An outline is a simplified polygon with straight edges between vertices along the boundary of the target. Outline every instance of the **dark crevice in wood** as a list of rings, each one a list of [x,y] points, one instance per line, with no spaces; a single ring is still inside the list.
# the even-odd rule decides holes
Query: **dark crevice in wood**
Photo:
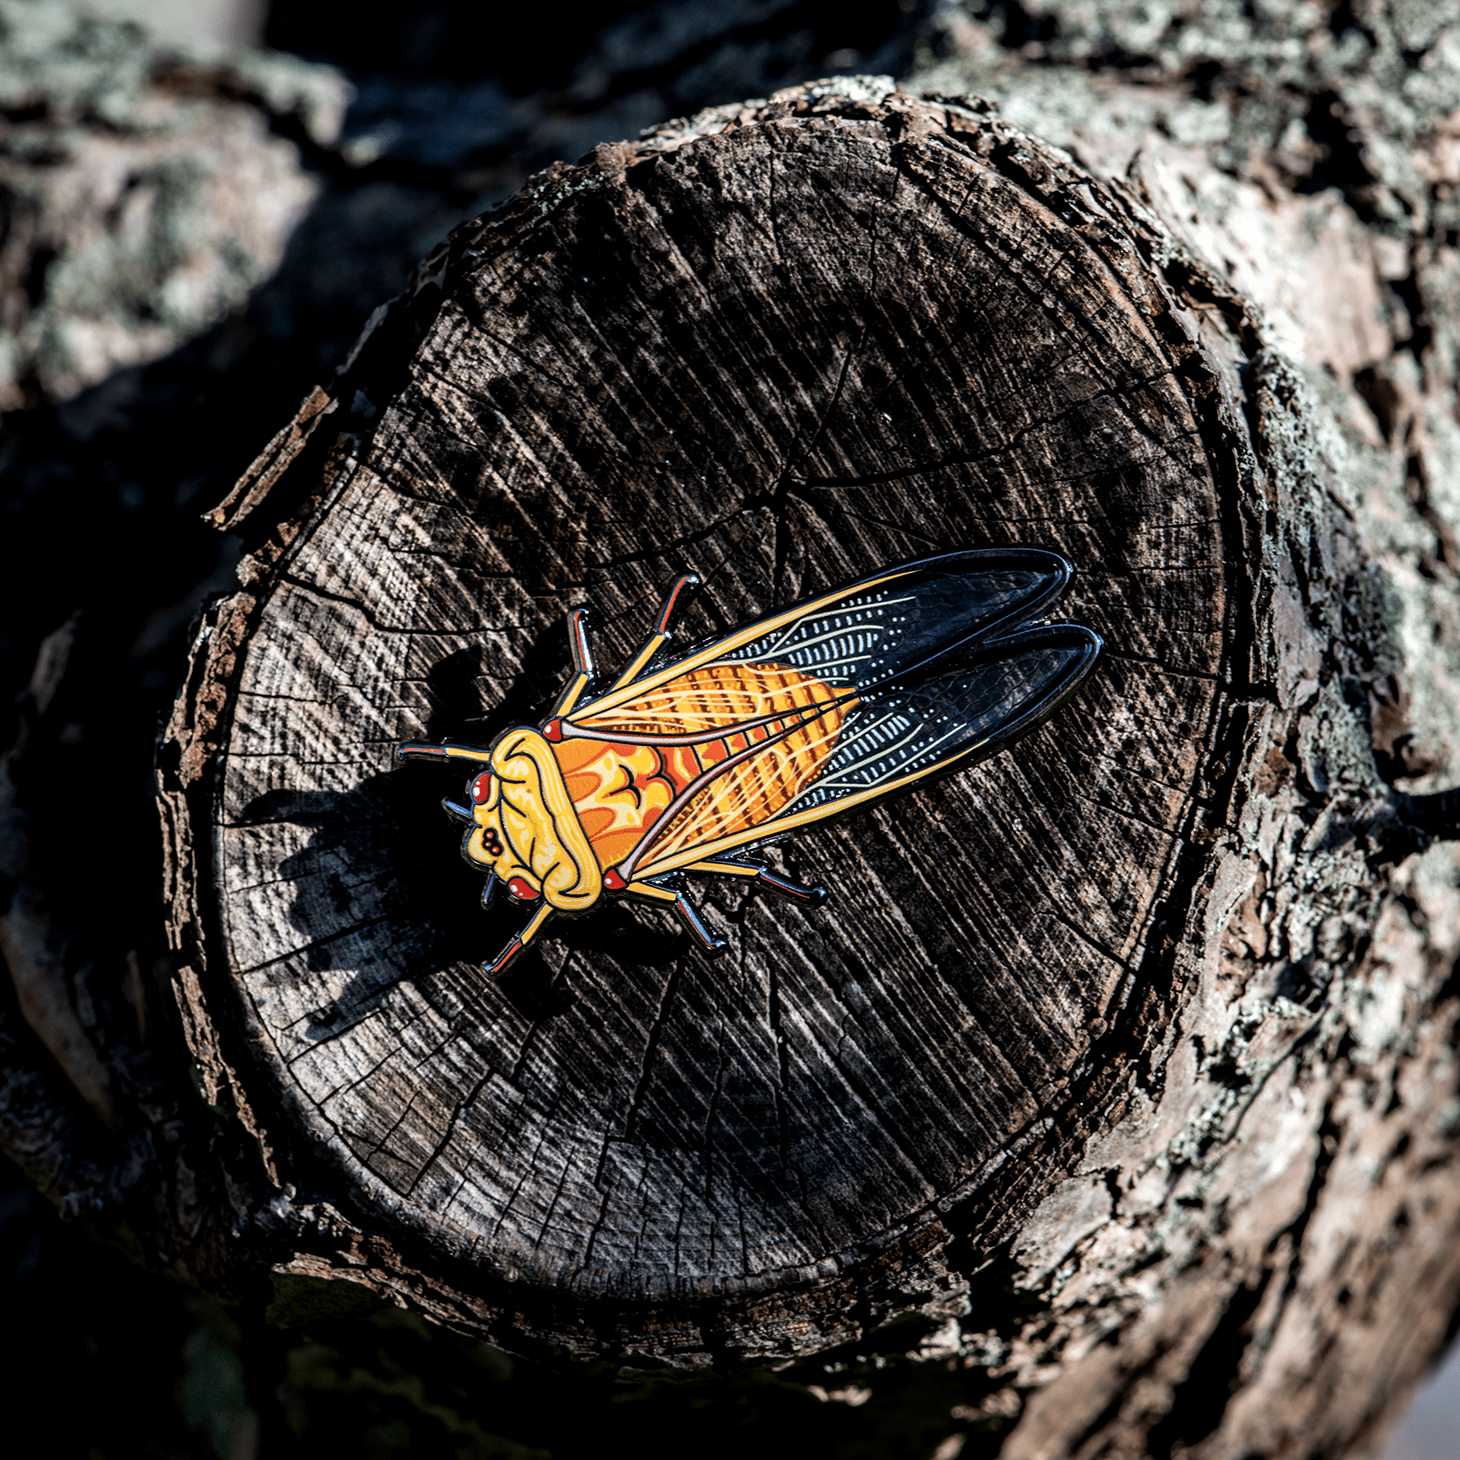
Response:
[[[1151,1460],[1169,1460],[1178,1444],[1187,1448],[1203,1441],[1219,1427],[1234,1389],[1240,1384],[1241,1364],[1251,1340],[1249,1325],[1273,1276],[1270,1269],[1263,1271],[1255,1281],[1235,1287],[1218,1322],[1193,1361],[1187,1377],[1172,1391],[1170,1412],[1150,1432],[1147,1443]]]

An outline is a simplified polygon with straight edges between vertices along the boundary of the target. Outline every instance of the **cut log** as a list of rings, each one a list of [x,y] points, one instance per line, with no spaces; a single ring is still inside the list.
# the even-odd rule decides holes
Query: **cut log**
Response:
[[[688,1362],[815,1353],[907,1311],[955,1325],[941,1350],[1035,1388],[1062,1362],[1070,1391],[1024,1421],[1017,1454],[1064,1454],[1101,1424],[1144,1437],[1167,1410],[1140,1410],[1137,1378],[1176,1384],[1205,1344],[1272,1340],[1306,1229],[1323,1221],[1344,1079],[1341,984],[1380,999],[1386,969],[1453,945],[1453,900],[1434,893],[1430,931],[1404,944],[1364,934],[1416,897],[1416,853],[1453,825],[1448,804],[1398,796],[1374,774],[1362,688],[1384,674],[1385,608],[1356,519],[1306,437],[1302,391],[1242,300],[1185,252],[1141,201],[973,108],[846,82],[706,115],[543,175],[501,211],[458,232],[369,333],[327,399],[317,392],[214,517],[250,540],[240,592],[209,610],[161,758],[179,996],[208,1099],[234,1107],[263,1145],[274,1198],[247,1215],[272,1242],[275,1273],[347,1278],[513,1349],[539,1342]],[[707,635],[913,557],[1012,544],[1056,549],[1075,567],[1062,611],[1103,635],[1106,654],[1078,699],[1013,750],[963,775],[777,849],[787,874],[834,890],[814,911],[725,886],[701,904],[731,954],[710,962],[657,910],[618,907],[557,925],[498,982],[480,972],[521,916],[477,907],[479,886],[437,804],[458,785],[393,759],[399,741],[448,738],[485,745],[510,724],[540,721],[569,673],[565,613],[592,606],[601,663],[627,663],[678,572],[705,580],[687,623]],[[1090,1325],[1006,1287],[1015,1270],[1029,1288],[1093,1243],[1110,1258],[1108,1289],[1088,1278]],[[1403,1281],[1455,1303],[1460,1257],[1429,1252]],[[1075,1360],[1104,1332],[1121,1334],[1099,1376]],[[1166,1226],[1110,1218],[1136,1195]],[[1453,881],[1454,855],[1439,846],[1423,876]]]

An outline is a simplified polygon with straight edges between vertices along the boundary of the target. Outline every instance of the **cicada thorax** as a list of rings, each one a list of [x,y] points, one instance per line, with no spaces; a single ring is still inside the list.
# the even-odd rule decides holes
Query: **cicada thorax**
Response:
[[[748,833],[797,797],[816,776],[835,744],[843,719],[856,706],[856,698],[813,676],[786,666],[727,662],[705,666],[676,677],[611,710],[594,714],[593,707],[559,726],[552,746],[579,823],[603,872],[616,871],[608,885],[617,885],[644,865]]]

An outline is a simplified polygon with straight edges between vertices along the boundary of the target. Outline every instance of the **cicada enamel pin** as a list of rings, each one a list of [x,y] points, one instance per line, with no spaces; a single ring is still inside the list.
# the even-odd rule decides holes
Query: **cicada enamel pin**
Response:
[[[585,609],[567,618],[573,676],[543,724],[510,728],[485,749],[455,742],[401,744],[399,759],[470,763],[466,803],[444,800],[446,813],[464,826],[463,856],[488,876],[482,902],[489,906],[499,888],[532,912],[524,927],[484,970],[498,975],[558,915],[579,915],[617,897],[672,907],[708,953],[722,949],[686,895],[686,880],[695,874],[739,878],[801,903],[818,904],[826,894],[777,875],[752,857],[756,846],[960,771],[1002,750],[1052,716],[1090,674],[1103,644],[1096,632],[1076,624],[1030,622],[1062,595],[1072,571],[1062,556],[1040,548],[963,551],[898,566],[683,650],[671,644],[671,621],[699,579],[685,574],[670,589],[647,641],[606,689],[593,668]]]

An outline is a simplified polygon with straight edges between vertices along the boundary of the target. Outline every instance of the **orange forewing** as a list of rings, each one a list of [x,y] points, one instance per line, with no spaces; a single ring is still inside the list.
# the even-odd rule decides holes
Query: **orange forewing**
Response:
[[[648,837],[657,858],[754,827],[787,805],[814,779],[835,742],[842,720],[857,703],[816,678],[786,667],[721,662],[690,671],[607,713],[571,721],[554,749],[578,818],[603,869],[624,861]],[[616,741],[613,735],[696,737],[689,744],[651,744]],[[714,768],[762,742],[764,748],[713,775]],[[698,781],[699,785],[662,827],[655,824]],[[797,727],[777,740],[790,724]]]

